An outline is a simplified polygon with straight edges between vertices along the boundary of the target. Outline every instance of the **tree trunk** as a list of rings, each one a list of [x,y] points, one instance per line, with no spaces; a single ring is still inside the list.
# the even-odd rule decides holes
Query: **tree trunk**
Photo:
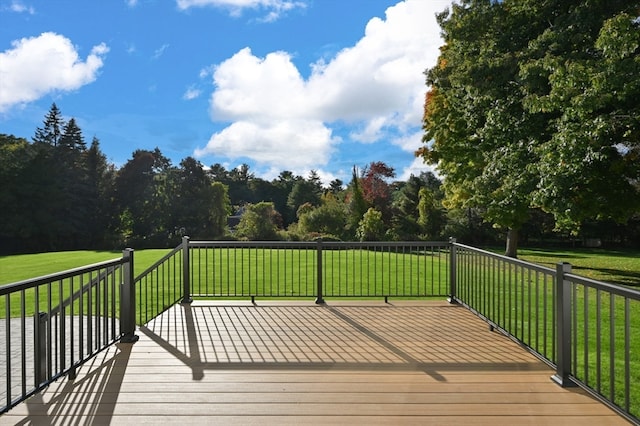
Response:
[[[506,250],[505,255],[513,258],[517,258],[518,240],[518,230],[510,228],[508,230],[506,244]]]

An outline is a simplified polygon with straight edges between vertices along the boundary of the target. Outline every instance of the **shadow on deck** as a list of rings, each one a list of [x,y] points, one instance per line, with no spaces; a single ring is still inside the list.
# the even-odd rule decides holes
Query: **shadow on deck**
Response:
[[[0,424],[392,424],[482,425],[515,424],[628,424],[624,419],[577,388],[563,389],[550,380],[553,370],[500,333],[489,331],[488,325],[464,308],[442,302],[395,302],[388,304],[370,302],[338,302],[320,306],[307,302],[214,303],[204,302],[175,306],[137,331],[141,339],[135,344],[119,344],[105,350],[80,369],[75,381],[61,380],[0,417]]]

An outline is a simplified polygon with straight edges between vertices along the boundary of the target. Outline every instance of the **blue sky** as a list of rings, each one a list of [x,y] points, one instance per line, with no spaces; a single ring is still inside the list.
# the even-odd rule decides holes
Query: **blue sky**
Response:
[[[135,149],[159,149],[177,165],[183,157],[194,156],[206,166],[219,163],[230,169],[246,162],[257,176],[272,180],[284,169],[304,176],[316,169],[325,184],[336,178],[349,182],[352,165],[363,167],[373,161],[383,161],[395,168],[398,180],[431,168],[412,155],[421,144],[421,116],[426,89],[423,71],[435,64],[441,42],[435,15],[451,3],[445,0],[0,0],[0,132],[30,139],[54,101],[67,119],[74,116],[88,141],[97,136],[106,155],[116,165],[125,164]]]

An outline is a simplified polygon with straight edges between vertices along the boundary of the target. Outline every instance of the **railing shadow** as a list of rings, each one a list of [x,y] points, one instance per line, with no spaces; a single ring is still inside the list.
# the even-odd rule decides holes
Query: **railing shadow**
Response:
[[[89,371],[76,380],[65,379],[57,384],[52,384],[47,391],[38,393],[25,401],[28,414],[17,423],[17,425],[35,424],[42,425],[65,424],[108,424],[113,415],[125,371],[128,364],[131,352],[131,344],[119,343],[100,353],[86,363],[81,368]]]
[[[207,371],[227,369],[374,369],[380,371],[419,370],[439,381],[446,381],[441,371],[550,371],[549,367],[533,358],[528,352],[520,348],[514,349],[512,341],[501,334],[489,331],[487,325],[462,307],[451,305],[427,306],[397,306],[389,304],[374,306],[344,305],[315,305],[259,304],[233,305],[223,304],[199,305],[179,304],[139,330],[190,369],[194,380],[201,380]]]

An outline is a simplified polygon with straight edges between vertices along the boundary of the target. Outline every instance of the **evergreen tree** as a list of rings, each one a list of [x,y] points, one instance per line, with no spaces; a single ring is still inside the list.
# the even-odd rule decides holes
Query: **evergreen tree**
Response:
[[[50,108],[49,112],[45,116],[44,123],[42,128],[38,127],[35,132],[33,139],[34,142],[48,144],[53,146],[57,146],[63,134],[63,130],[65,123],[60,110],[54,102]]]

